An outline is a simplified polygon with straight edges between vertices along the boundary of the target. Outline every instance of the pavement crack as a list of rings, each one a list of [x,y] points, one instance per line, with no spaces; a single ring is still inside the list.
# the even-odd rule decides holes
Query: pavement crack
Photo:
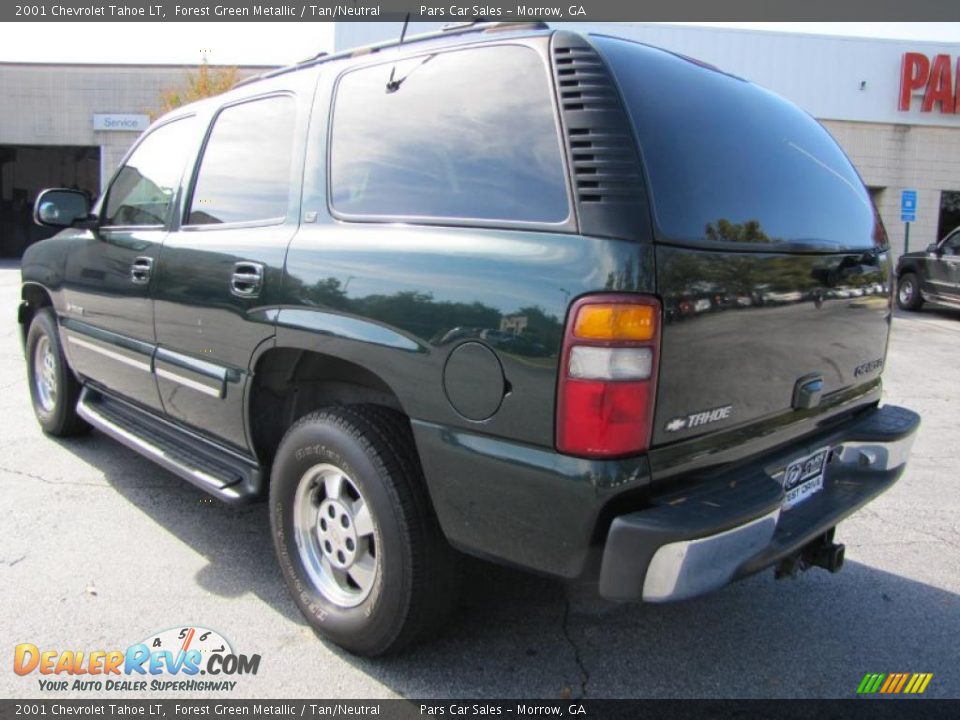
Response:
[[[12,567],[16,565],[26,558],[26,554],[24,554],[11,560],[0,559],[0,565],[4,565],[8,567]]]
[[[63,480],[56,481],[48,479],[40,475],[3,466],[0,466],[0,472],[3,472],[30,479],[41,482],[45,484],[59,486],[66,485],[96,487],[108,487],[105,483]]]
[[[579,647],[573,638],[569,625],[571,605],[569,598],[564,596],[564,609],[562,621],[562,632],[567,642],[570,646],[573,652],[575,662],[578,668],[580,676],[580,699],[587,699],[587,689],[590,679],[590,674],[583,661]]]

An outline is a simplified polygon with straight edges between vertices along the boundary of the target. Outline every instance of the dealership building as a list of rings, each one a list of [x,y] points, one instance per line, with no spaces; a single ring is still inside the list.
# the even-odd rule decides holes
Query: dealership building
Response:
[[[915,205],[905,209],[914,219],[910,226],[910,249],[923,248],[960,224],[960,43],[934,43],[636,23],[570,23],[563,26],[628,37],[704,61],[770,89],[798,104],[822,122],[843,146],[869,188],[884,221],[896,254],[904,250],[903,201],[914,190]],[[46,234],[29,223],[29,210],[38,189],[49,186],[80,187],[96,195],[158,106],[162,92],[185,82],[185,68],[168,66],[0,64],[0,256],[19,256],[27,244]],[[400,36],[399,23],[336,23],[335,48],[339,50]],[[411,23],[409,33],[438,29],[440,23]],[[243,67],[242,74],[258,70]]]
[[[164,92],[185,88],[189,78],[189,69],[177,66],[133,65],[0,63],[0,257],[19,257],[27,245],[51,234],[51,230],[37,226],[31,220],[32,205],[38,191],[46,187],[66,187],[86,190],[93,196],[98,195],[128,150],[158,111]],[[263,68],[239,67],[239,76],[262,72]]]

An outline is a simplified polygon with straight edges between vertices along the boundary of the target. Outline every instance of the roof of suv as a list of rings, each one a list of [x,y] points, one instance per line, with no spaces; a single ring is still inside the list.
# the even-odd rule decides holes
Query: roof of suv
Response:
[[[397,39],[346,50],[332,54],[323,52],[297,63],[243,79],[233,87],[240,87],[283,74],[341,59],[365,56],[387,50],[416,46],[417,51],[427,47],[452,45],[451,40],[461,39],[465,35],[512,32],[527,35],[538,35],[551,33],[551,28],[545,23],[537,21],[505,22],[486,22],[475,21],[447,24],[438,31],[416,35],[409,38],[401,37]]]

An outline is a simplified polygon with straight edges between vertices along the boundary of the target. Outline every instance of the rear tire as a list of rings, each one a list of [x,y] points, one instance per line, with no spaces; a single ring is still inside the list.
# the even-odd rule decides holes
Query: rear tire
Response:
[[[407,419],[390,409],[368,406],[326,408],[302,418],[288,430],[280,444],[273,464],[269,500],[272,534],[282,572],[297,605],[313,628],[323,636],[357,655],[374,656],[397,652],[437,631],[455,605],[459,577],[457,555],[445,541],[429,502]]]
[[[918,279],[915,273],[911,272],[902,274],[898,281],[897,298],[898,306],[905,310],[916,311],[920,310],[923,305],[924,301],[920,292]]]
[[[26,339],[26,359],[31,399],[36,418],[45,433],[59,437],[66,437],[84,434],[90,430],[90,426],[77,414],[76,408],[82,386],[70,370],[60,342],[56,318],[51,308],[42,308],[36,312],[31,322]]]

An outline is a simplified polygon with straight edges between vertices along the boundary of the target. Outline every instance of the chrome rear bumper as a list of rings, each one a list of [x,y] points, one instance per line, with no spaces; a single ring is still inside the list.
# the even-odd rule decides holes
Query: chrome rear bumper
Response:
[[[800,447],[783,450],[776,461],[730,476],[720,477],[655,500],[652,508],[614,518],[608,535],[601,566],[600,595],[612,600],[662,602],[687,599],[719,588],[735,579],[757,572],[796,552],[832,529],[835,525],[893,485],[904,470],[921,418],[914,412],[894,406],[886,406],[842,429]],[[830,447],[831,455],[825,469],[823,490],[788,510],[781,510],[784,497],[782,478],[785,466],[814,447]]]

